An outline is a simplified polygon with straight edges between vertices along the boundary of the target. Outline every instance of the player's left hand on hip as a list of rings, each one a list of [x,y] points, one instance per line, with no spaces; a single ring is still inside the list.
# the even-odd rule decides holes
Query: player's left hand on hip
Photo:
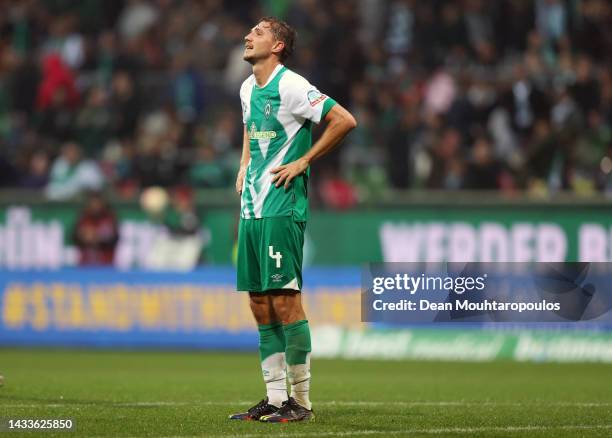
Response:
[[[287,164],[282,165],[271,170],[270,172],[275,175],[272,179],[272,184],[275,184],[276,187],[280,187],[284,182],[284,188],[287,190],[292,180],[299,175],[305,172],[308,167],[308,161],[302,158]]]

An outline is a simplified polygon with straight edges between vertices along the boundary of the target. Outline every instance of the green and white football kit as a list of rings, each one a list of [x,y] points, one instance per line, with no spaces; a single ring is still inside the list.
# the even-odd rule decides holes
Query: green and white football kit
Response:
[[[301,290],[302,284],[301,272],[305,225],[308,214],[307,189],[309,170],[295,178],[286,190],[283,185],[276,187],[272,182],[272,169],[299,159],[310,149],[312,141],[312,123],[319,123],[336,102],[331,98],[321,93],[303,77],[279,64],[272,73],[267,83],[259,88],[253,74],[241,86],[240,94],[244,123],[248,134],[250,149],[250,159],[242,186],[241,213],[238,237],[238,264],[237,287],[238,291],[261,292],[282,289]]]

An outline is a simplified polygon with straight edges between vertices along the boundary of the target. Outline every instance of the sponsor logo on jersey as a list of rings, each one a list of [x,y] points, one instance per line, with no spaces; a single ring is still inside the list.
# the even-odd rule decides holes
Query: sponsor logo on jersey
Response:
[[[321,93],[317,90],[315,89],[311,89],[313,90],[308,91],[307,96],[309,102],[312,107],[316,106],[319,103],[325,100],[327,96]]]
[[[277,134],[276,131],[258,131],[254,121],[252,122],[250,126],[249,133],[249,139],[262,140],[267,139],[271,139],[276,138]]]
[[[283,278],[283,274],[278,273],[274,273],[276,274],[271,275],[272,282],[278,282],[282,281]]]

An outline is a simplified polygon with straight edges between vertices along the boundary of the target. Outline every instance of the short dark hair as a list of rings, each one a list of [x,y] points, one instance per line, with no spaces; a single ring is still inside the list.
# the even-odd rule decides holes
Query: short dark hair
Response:
[[[260,22],[265,22],[270,24],[271,31],[277,41],[282,41],[284,44],[284,48],[280,53],[280,59],[283,63],[293,53],[295,41],[298,33],[289,25],[284,21],[272,16],[268,16],[261,19]]]

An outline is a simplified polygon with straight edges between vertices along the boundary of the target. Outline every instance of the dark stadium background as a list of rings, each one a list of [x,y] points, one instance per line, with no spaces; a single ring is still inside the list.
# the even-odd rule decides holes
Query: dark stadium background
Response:
[[[225,424],[225,414],[261,395],[256,356],[257,336],[245,296],[234,293],[234,268],[239,199],[233,190],[243,138],[238,89],[251,70],[242,59],[243,37],[261,16],[276,15],[298,29],[297,48],[288,65],[356,115],[358,126],[336,150],[314,164],[309,185],[311,214],[306,233],[304,296],[313,331],[313,399],[319,423],[300,430],[308,435],[386,435],[546,436],[607,435],[612,427],[609,388],[612,339],[610,315],[585,328],[568,323],[541,327],[480,325],[384,327],[360,322],[360,268],[369,262],[428,261],[612,262],[612,5],[606,0],[225,0],[0,0],[0,376],[0,417],[75,418],[83,435],[268,434],[268,429]],[[153,211],[166,195],[167,210]]]

